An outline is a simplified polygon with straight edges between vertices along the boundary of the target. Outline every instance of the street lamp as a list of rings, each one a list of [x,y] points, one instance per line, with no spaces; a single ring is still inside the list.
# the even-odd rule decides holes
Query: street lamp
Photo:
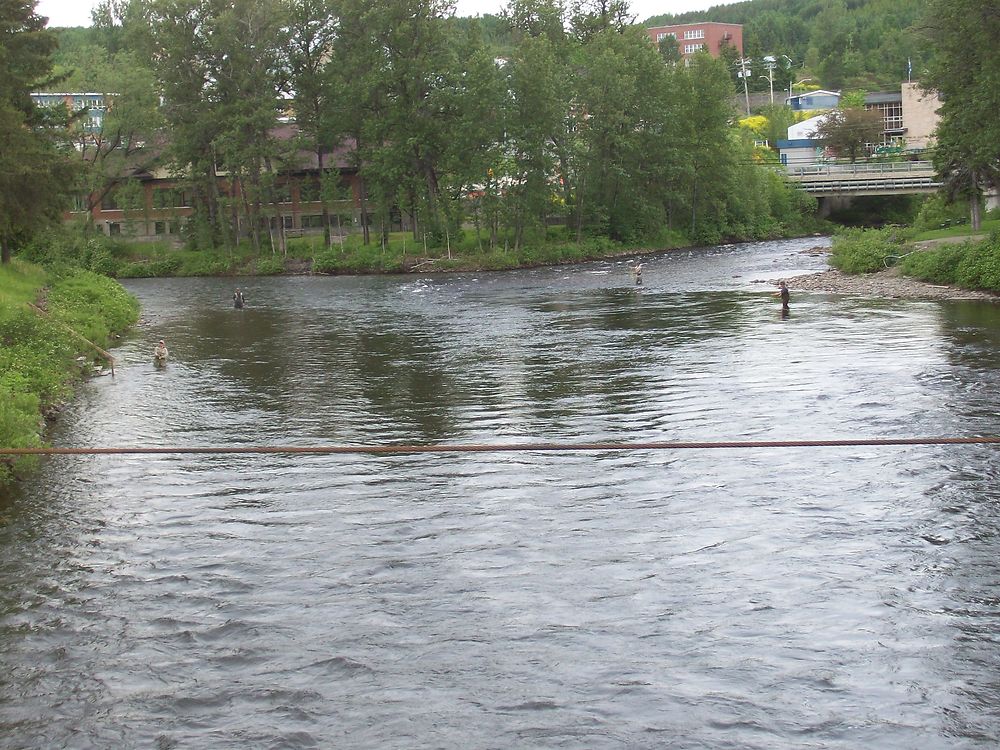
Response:
[[[759,76],[765,78],[769,81],[770,97],[770,102],[772,106],[774,102],[773,91],[773,74],[776,67],[776,57],[768,55],[764,57],[765,67],[768,72],[768,76]]]
[[[808,81],[813,80],[810,78],[805,78],[798,81],[793,84],[790,81],[789,86],[789,101],[792,97],[793,86],[801,84]]]

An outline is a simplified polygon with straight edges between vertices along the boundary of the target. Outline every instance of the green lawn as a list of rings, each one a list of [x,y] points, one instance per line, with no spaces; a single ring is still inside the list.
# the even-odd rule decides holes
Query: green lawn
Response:
[[[961,237],[984,236],[995,230],[1000,229],[1000,219],[983,220],[980,232],[972,233],[971,224],[965,224],[928,231],[917,234],[913,238],[914,241],[919,241],[944,238],[949,237]]]

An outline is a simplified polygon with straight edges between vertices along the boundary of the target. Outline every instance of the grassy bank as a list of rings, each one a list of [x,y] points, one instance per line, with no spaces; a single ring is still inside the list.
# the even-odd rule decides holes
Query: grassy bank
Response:
[[[138,303],[115,281],[89,271],[75,269],[49,270],[16,259],[11,263],[0,267],[0,445],[8,447],[34,447],[42,444],[47,418],[52,415],[71,393],[73,384],[90,371],[95,362],[103,362],[103,357],[88,341],[103,349],[107,348],[115,335],[131,326],[138,318]],[[0,488],[33,467],[34,458],[11,459],[0,457]]]
[[[376,233],[367,246],[359,233],[334,238],[332,247],[325,247],[322,235],[288,238],[286,253],[274,252],[269,246],[257,253],[246,243],[235,249],[180,249],[164,243],[130,242],[127,237],[108,238],[98,233],[90,235],[64,230],[40,236],[19,257],[44,265],[69,262],[115,278],[131,278],[189,276],[263,276],[290,273],[363,274],[498,270],[562,264],[645,253],[692,246],[691,240],[682,234],[665,230],[653,241],[641,244],[625,244],[604,238],[577,239],[562,225],[540,231],[514,249],[514,242],[501,240],[491,250],[486,236],[471,229],[436,246],[414,241],[411,232],[390,233],[383,241]],[[773,236],[731,237],[726,241],[754,240],[828,232],[826,223],[810,220],[805,225],[792,227],[779,226]]]
[[[830,264],[842,272],[853,274],[877,272],[896,265],[904,275],[922,281],[987,292],[1000,293],[1000,217],[992,213],[974,235],[968,225],[953,226],[924,230],[917,227],[891,227],[875,230],[844,230],[834,237],[830,259]]]

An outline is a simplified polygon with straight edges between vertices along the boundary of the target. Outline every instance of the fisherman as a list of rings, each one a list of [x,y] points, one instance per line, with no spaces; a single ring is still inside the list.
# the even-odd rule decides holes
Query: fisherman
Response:
[[[238,287],[234,292],[233,297],[234,307],[237,309],[241,309],[244,307],[245,299],[244,295]]]
[[[782,304],[782,312],[787,312],[789,308],[790,293],[784,280],[780,280],[779,283],[779,290],[771,296],[780,297]]]
[[[154,350],[154,361],[158,364],[165,364],[168,357],[168,351],[164,340],[160,340]]]
[[[635,282],[638,286],[642,284],[642,264],[638,263],[634,268],[633,273],[634,271]]]

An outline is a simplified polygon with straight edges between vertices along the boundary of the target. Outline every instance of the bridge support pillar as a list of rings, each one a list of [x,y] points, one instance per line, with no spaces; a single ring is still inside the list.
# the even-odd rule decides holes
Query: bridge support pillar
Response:
[[[843,210],[849,208],[851,204],[851,196],[835,195],[833,196],[823,196],[819,198],[818,205],[818,214],[820,218],[827,218],[835,211]]]

